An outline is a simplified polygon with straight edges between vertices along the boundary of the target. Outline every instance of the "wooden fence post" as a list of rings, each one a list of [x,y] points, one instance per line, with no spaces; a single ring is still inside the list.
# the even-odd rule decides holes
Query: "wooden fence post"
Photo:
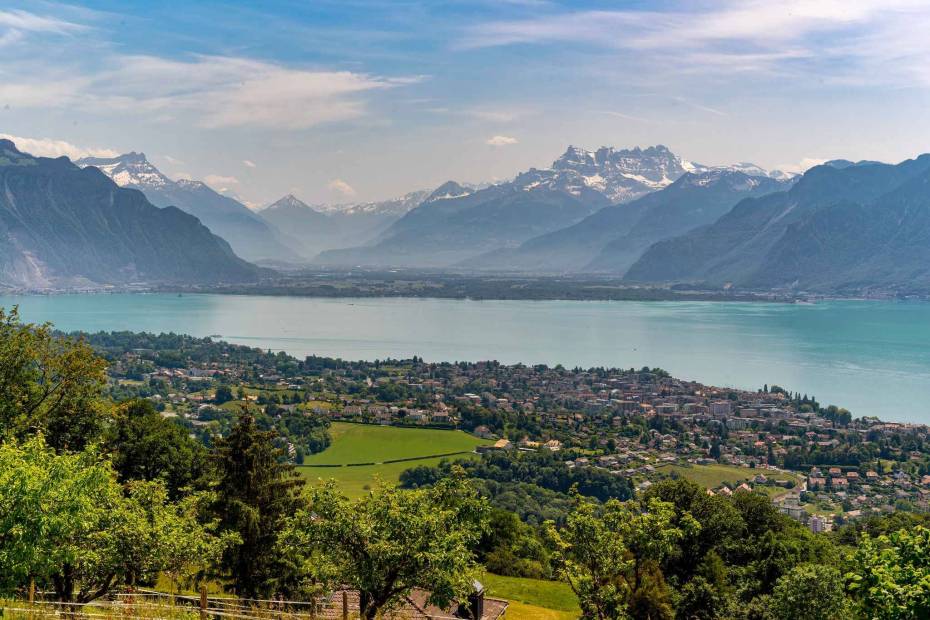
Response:
[[[200,616],[201,620],[206,620],[207,616],[207,589],[206,585],[201,585],[200,592]]]
[[[29,605],[29,614],[28,616],[30,620],[34,619],[34,610],[36,587],[35,582],[35,578],[31,576],[30,580],[28,592]]]
[[[346,590],[343,590],[342,595],[342,616],[343,620],[348,620],[348,595]]]

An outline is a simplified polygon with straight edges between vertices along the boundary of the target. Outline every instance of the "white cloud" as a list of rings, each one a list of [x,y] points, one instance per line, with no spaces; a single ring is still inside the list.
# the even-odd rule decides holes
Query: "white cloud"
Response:
[[[112,149],[87,147],[82,147],[63,140],[24,137],[7,134],[0,134],[0,138],[7,139],[13,141],[18,150],[38,156],[47,157],[55,157],[66,156],[72,160],[90,156],[97,157],[115,157],[120,153]]]
[[[0,10],[0,28],[29,32],[45,32],[63,34],[84,30],[85,26],[56,18],[43,16],[21,10]]]
[[[162,156],[164,160],[173,165],[182,165],[184,162],[181,160],[168,155],[163,155],[165,156]]]
[[[247,167],[250,168],[256,168],[256,164],[250,160],[246,159],[241,162]]]
[[[493,146],[505,146],[519,143],[517,139],[513,137],[501,135],[496,135],[486,140],[486,144]]]
[[[347,182],[338,178],[329,182],[327,186],[331,191],[335,192],[343,197],[348,198],[352,197],[356,195],[356,190]]]
[[[234,176],[227,176],[216,174],[208,174],[203,179],[206,184],[220,191],[227,191],[232,185],[239,185],[240,181]]]
[[[15,106],[41,108],[55,107],[96,112],[135,114],[170,122],[182,115],[191,115],[196,124],[210,128],[246,126],[267,128],[302,129],[321,124],[360,118],[368,113],[366,94],[415,82],[419,78],[389,78],[349,71],[305,70],[247,58],[212,56],[196,56],[189,60],[174,60],[152,56],[105,56],[99,69],[81,72],[68,68],[43,67],[29,70],[24,67],[17,76],[7,76],[0,84],[0,102]]]
[[[780,3],[767,0],[725,0],[713,3],[678,3],[673,10],[584,10],[543,14],[528,18],[485,22],[467,27],[458,47],[477,48],[519,44],[556,43],[592,45],[640,56],[643,60],[655,63],[662,71],[684,73],[717,72],[724,76],[735,73],[817,67],[819,79],[895,81],[902,84],[917,77],[924,85],[930,84],[930,70],[925,60],[930,51],[930,4],[923,0],[788,0]]]
[[[66,35],[86,30],[85,26],[53,17],[44,16],[21,10],[0,10],[0,48],[13,48],[17,45],[22,45],[29,34],[35,34]]]

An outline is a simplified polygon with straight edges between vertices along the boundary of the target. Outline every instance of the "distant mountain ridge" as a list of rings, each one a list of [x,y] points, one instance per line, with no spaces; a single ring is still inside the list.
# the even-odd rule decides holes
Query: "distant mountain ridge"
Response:
[[[372,241],[401,216],[421,203],[429,192],[419,191],[410,193],[400,198],[387,201],[336,206],[309,206],[290,193],[259,212],[261,217],[279,230],[285,231],[291,246],[297,248],[303,257],[309,259],[324,251],[354,246]]]
[[[237,254],[248,260],[275,260],[294,261],[299,260],[299,254],[287,244],[286,237],[243,204],[214,190],[200,181],[184,180],[173,181],[151,164],[143,153],[133,152],[110,158],[87,157],[74,162],[81,167],[95,166],[122,187],[137,189],[143,192],[152,204],[159,207],[174,206],[195,216],[213,232],[228,241]]]
[[[213,234],[194,217],[176,208],[159,208],[151,204],[141,192],[120,187],[99,170],[80,168],[64,157],[55,159],[36,157],[18,151],[10,140],[0,140],[0,237],[0,285],[16,288],[48,289],[115,284],[169,282],[207,284],[256,280],[264,272],[235,255],[227,242]]]
[[[713,222],[742,198],[761,195],[784,189],[789,182],[762,176],[752,176],[741,171],[725,169],[713,169],[700,172],[688,172],[663,189],[643,196],[629,203],[609,206],[597,211],[574,225],[526,241],[517,248],[496,251],[468,262],[474,268],[510,271],[545,272],[606,272],[620,275],[654,242],[686,232],[696,227]]]
[[[535,237],[572,226],[606,206],[625,203],[669,186],[686,173],[709,173],[718,169],[684,161],[663,145],[619,150],[606,147],[591,152],[571,145],[548,169],[531,169],[518,175],[511,181],[476,190],[450,180],[435,190],[417,207],[410,211],[387,229],[376,242],[353,248],[323,252],[316,261],[323,264],[446,268],[470,268],[474,258],[483,263],[485,254],[504,253]]]
[[[895,165],[867,162],[834,161],[808,170],[790,190],[741,201],[714,223],[651,246],[626,274],[626,279],[641,282],[697,282],[715,286],[732,285],[745,287],[835,291],[875,288],[930,289],[930,154]]]
[[[400,197],[381,201],[375,201],[359,203],[343,203],[314,205],[313,208],[318,211],[327,214],[356,215],[376,215],[400,217],[420,204],[429,193],[429,190],[417,190],[406,194]]]

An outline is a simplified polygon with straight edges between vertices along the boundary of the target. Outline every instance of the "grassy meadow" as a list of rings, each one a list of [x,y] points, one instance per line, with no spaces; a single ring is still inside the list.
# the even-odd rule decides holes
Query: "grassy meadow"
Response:
[[[333,444],[323,452],[307,456],[304,465],[298,468],[301,474],[311,481],[319,479],[335,479],[345,494],[353,498],[362,495],[378,478],[387,483],[396,485],[403,470],[419,465],[436,465],[448,453],[462,453],[450,458],[474,458],[473,450],[478,446],[489,442],[460,431],[419,428],[406,428],[334,422],[330,429]],[[385,461],[412,458],[417,460],[390,463]],[[323,467],[319,465],[336,465],[333,467]]]
[[[488,595],[511,601],[505,616],[510,620],[567,620],[579,618],[580,613],[577,598],[566,583],[536,579],[501,576],[486,572],[480,579]]]
[[[663,465],[656,468],[658,472],[666,474],[676,473],[680,476],[707,488],[715,488],[725,484],[733,488],[741,483],[750,481],[756,476],[761,473],[771,480],[790,480],[796,483],[801,479],[795,474],[720,464],[710,465],[692,465],[688,466],[676,465]],[[786,489],[773,486],[774,487],[759,487],[770,495],[779,495],[785,493]]]

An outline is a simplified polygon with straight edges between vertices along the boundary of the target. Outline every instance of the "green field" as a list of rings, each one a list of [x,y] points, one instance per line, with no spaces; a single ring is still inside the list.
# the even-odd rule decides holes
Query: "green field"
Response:
[[[351,498],[360,497],[378,478],[387,483],[396,485],[403,470],[420,465],[437,465],[442,458],[439,454],[462,453],[450,458],[476,458],[471,452],[478,446],[489,442],[460,431],[410,428],[343,423],[337,422],[331,425],[332,444],[326,451],[306,457],[305,465],[298,468],[301,474],[310,481],[335,479],[344,493]],[[414,458],[418,460],[395,463],[384,463],[389,460]],[[373,465],[346,466],[354,463],[377,463]],[[308,465],[324,465],[341,465],[337,467],[313,467]]]
[[[657,467],[656,471],[666,474],[676,473],[680,476],[707,488],[716,488],[725,483],[732,488],[742,482],[750,480],[761,473],[771,480],[791,480],[795,482],[799,480],[797,475],[780,472],[771,472],[767,470],[747,468],[729,465],[714,464],[712,465],[693,465],[689,466],[673,465],[665,465]],[[770,495],[778,495],[784,493],[786,489],[778,487],[759,487]]]
[[[410,428],[334,422],[329,430],[332,440],[331,446],[323,452],[308,456],[305,460],[305,465],[326,464],[379,463],[390,460],[417,457],[422,457],[459,452],[471,452],[479,445],[490,443],[462,431]]]
[[[568,617],[577,618],[580,611],[577,599],[575,595],[567,584],[562,582],[536,579],[501,576],[489,573],[485,573],[480,579],[489,596],[500,598],[540,608],[566,613]],[[511,610],[508,610],[507,617],[511,618]]]

